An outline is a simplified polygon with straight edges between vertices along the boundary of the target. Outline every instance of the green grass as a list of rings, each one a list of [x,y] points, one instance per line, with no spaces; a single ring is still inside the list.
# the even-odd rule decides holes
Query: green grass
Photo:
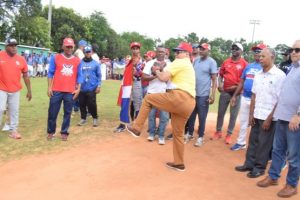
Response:
[[[47,78],[33,78],[31,81],[33,98],[29,103],[26,98],[26,88],[24,87],[21,93],[20,113],[19,120],[19,131],[22,135],[22,139],[17,141],[12,139],[7,136],[8,133],[0,131],[0,162],[3,161],[20,158],[24,156],[52,151],[58,151],[75,145],[86,139],[103,137],[109,135],[111,132],[111,128],[118,124],[119,106],[116,105],[118,93],[120,85],[120,81],[111,81],[113,80],[104,81],[101,90],[101,92],[97,97],[98,110],[100,122],[100,126],[96,128],[91,128],[91,121],[88,126],[80,127],[75,126],[81,118],[79,113],[74,114],[71,120],[71,129],[70,127],[71,139],[67,142],[63,142],[58,139],[50,142],[46,140],[47,115],[49,102],[49,99],[47,95]],[[62,120],[62,107],[57,122],[57,132],[59,132]],[[5,117],[1,120],[4,121]]]
[[[56,151],[60,151],[78,144],[90,139],[100,140],[107,136],[111,135],[112,129],[119,124],[119,114],[120,108],[116,103],[121,81],[110,80],[104,81],[101,90],[101,92],[97,97],[98,112],[100,121],[100,126],[96,128],[91,127],[91,120],[89,117],[89,124],[83,127],[76,126],[81,117],[79,113],[74,114],[71,120],[70,135],[71,139],[67,142],[63,142],[58,139],[50,142],[46,140],[47,115],[49,102],[49,99],[47,95],[47,78],[32,78],[31,81],[33,98],[29,103],[26,98],[26,88],[24,87],[21,93],[21,97],[19,123],[19,131],[22,135],[22,139],[17,141],[12,139],[7,136],[8,133],[0,131],[0,162],[2,162],[13,159],[18,159],[28,155],[32,155]],[[62,107],[57,122],[57,133],[59,133],[62,120]],[[210,112],[216,112],[218,101],[218,95],[216,101],[210,108]],[[4,121],[5,117],[1,120]]]

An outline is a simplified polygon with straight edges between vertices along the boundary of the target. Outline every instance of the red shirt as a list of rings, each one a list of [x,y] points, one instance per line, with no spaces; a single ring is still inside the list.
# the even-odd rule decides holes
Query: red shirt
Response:
[[[232,86],[236,86],[239,84],[243,71],[248,64],[246,60],[243,58],[238,59],[240,60],[234,61],[233,61],[231,57],[227,59],[226,59],[221,66],[219,73],[220,76],[223,77],[224,81],[223,89],[225,90]]]
[[[0,51],[0,90],[12,93],[16,92],[22,89],[21,78],[22,73],[28,73],[28,69],[27,64],[23,56],[17,55],[17,54],[12,57],[8,55],[6,51]]]
[[[80,61],[80,59],[74,56],[70,58],[66,58],[63,54],[57,54],[55,57],[55,70],[53,80],[52,90],[54,91],[65,92],[72,92],[75,90],[77,79],[78,68]]]

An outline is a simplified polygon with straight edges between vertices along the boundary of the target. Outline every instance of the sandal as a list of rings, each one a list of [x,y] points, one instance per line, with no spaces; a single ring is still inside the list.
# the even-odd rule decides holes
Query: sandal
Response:
[[[21,139],[21,135],[17,132],[13,132],[8,135],[8,136],[14,139]]]

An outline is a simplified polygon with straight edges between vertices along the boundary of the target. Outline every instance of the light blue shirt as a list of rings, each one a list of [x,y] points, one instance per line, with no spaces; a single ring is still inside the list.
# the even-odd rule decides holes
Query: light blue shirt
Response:
[[[204,60],[203,61],[200,57],[195,60],[193,65],[194,67],[196,78],[196,96],[202,97],[204,96],[208,96],[210,95],[211,83],[211,75],[216,74],[218,73],[217,64],[215,60],[213,58],[209,57],[208,57]]]
[[[274,117],[280,120],[289,121],[291,120],[292,116],[296,114],[299,108],[300,104],[300,60],[298,63],[294,63],[293,62],[292,67],[285,80],[283,83],[282,90],[281,90],[277,106],[274,115]]]

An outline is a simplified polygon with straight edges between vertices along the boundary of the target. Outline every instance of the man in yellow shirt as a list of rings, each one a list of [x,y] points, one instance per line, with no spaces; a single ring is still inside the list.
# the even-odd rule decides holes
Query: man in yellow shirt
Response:
[[[192,51],[192,48],[190,44],[185,42],[181,42],[178,47],[174,48],[176,59],[168,66],[163,71],[156,67],[151,68],[153,73],[160,80],[166,82],[170,80],[172,85],[170,90],[165,93],[147,94],[144,99],[138,116],[132,126],[128,124],[127,129],[133,136],[138,137],[140,136],[143,125],[152,107],[171,113],[171,123],[173,130],[173,138],[174,136],[173,148],[174,162],[170,162],[166,163],[167,167],[180,171],[185,171],[184,158],[184,128],[187,121],[195,106],[195,73],[190,60],[190,55]]]

